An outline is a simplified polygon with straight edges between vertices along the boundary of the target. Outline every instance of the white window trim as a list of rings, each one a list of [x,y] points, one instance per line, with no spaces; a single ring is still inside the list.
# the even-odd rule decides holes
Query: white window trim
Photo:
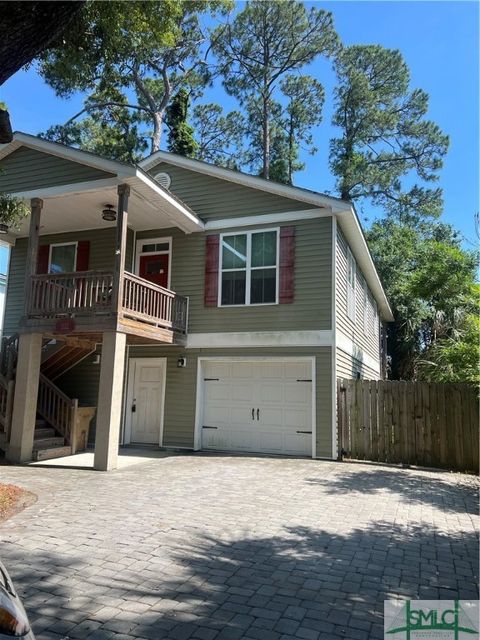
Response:
[[[157,238],[145,238],[136,240],[135,259],[135,274],[140,275],[139,271],[140,267],[140,259],[142,256],[161,255],[169,254],[168,263],[168,274],[167,287],[170,291],[171,285],[171,274],[172,252],[172,237],[161,237]],[[151,252],[142,252],[141,248],[143,244],[159,244],[162,243],[168,243],[169,247],[168,250]]]
[[[51,268],[52,250],[54,247],[71,246],[75,246],[74,267],[72,273],[76,272],[77,264],[78,245],[78,241],[73,242],[55,243],[49,245],[48,271],[49,275],[51,273],[50,268]]]
[[[242,231],[228,232],[220,234],[219,247],[218,282],[218,295],[217,306],[223,308],[234,308],[250,306],[265,306],[278,305],[279,301],[280,241],[280,226],[273,228],[265,228],[248,231]],[[276,232],[277,236],[276,257],[276,262],[275,266],[276,272],[276,291],[275,302],[255,303],[250,303],[251,291],[251,271],[267,268],[275,268],[272,266],[251,267],[251,236],[257,233],[265,233],[267,232]],[[222,276],[223,272],[243,271],[245,269],[246,278],[245,304],[240,304],[230,305],[222,304]],[[246,264],[245,268],[231,269],[222,270],[223,238],[228,237],[236,236],[243,235],[247,236],[246,251]]]
[[[347,315],[349,319],[354,323],[356,319],[356,286],[357,276],[356,272],[357,268],[356,261],[351,250],[347,246],[347,284],[346,282],[347,290]],[[350,283],[349,277],[350,271],[350,264],[352,265],[353,279],[353,283]],[[350,298],[353,302],[353,304],[350,304]]]

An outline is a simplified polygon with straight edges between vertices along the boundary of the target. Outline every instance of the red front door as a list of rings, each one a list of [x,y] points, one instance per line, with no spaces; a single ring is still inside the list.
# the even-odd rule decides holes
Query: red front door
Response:
[[[168,288],[168,279],[169,275],[168,271],[169,265],[169,254],[153,254],[151,255],[144,255],[140,257],[140,264],[139,273],[140,277],[166,288]]]

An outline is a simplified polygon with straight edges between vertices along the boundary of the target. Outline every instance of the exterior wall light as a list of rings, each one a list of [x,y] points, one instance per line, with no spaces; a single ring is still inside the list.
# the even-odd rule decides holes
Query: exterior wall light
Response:
[[[112,222],[116,221],[117,215],[117,213],[114,208],[112,204],[106,204],[104,209],[102,211],[102,216],[103,220]]]

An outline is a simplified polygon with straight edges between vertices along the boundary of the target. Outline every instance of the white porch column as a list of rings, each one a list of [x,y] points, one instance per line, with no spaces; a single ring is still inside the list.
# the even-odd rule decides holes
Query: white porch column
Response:
[[[34,437],[41,358],[42,338],[42,333],[20,334],[13,409],[10,441],[6,456],[8,460],[18,463],[26,462],[32,460],[32,453]]]
[[[103,336],[98,402],[95,442],[94,469],[105,471],[117,468],[119,440],[122,408],[122,396],[125,358],[126,334],[117,332],[104,332]]]

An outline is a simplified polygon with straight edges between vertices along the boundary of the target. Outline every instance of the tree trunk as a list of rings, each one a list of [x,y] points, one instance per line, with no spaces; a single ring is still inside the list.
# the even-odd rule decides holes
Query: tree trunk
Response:
[[[44,51],[53,40],[57,36],[63,32],[84,5],[84,0],[71,0],[67,1],[32,1],[28,2],[12,1],[0,1],[1,28],[0,49],[0,85],[16,72]]]
[[[155,112],[152,114],[153,126],[153,132],[151,140],[151,152],[152,154],[160,150],[162,131],[164,112],[162,111],[160,112]]]
[[[263,141],[263,162],[262,177],[269,180],[270,158],[270,135],[269,110],[268,97],[263,97],[263,114],[262,133]]]

